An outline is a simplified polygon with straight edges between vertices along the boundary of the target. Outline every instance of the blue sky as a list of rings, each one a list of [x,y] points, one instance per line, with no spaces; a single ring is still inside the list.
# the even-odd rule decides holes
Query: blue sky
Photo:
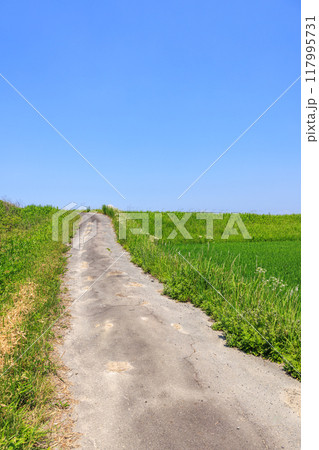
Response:
[[[4,80],[0,78],[0,127],[1,161],[0,197],[26,204],[53,204],[61,207],[71,202],[98,208],[102,203],[110,203],[123,209],[193,210],[286,213],[300,212],[300,81],[193,187],[178,201],[178,196],[300,75],[300,4],[293,0],[229,2],[175,0],[153,1],[109,1],[27,2],[11,0],[0,5],[0,71],[125,197],[125,201],[18,96]]]

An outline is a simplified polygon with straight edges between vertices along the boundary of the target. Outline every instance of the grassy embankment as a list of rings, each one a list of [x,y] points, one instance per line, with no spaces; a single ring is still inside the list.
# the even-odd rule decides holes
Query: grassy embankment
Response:
[[[65,270],[67,245],[52,240],[52,215],[58,210],[49,206],[30,206],[20,208],[7,202],[0,201],[0,373],[0,448],[31,448],[40,447],[48,448],[49,431],[47,425],[52,407],[53,389],[50,378],[56,371],[55,365],[50,358],[53,334],[52,330],[45,332],[64,310],[60,294],[61,276]],[[77,217],[70,221],[69,236],[72,232],[72,225]]]
[[[225,213],[223,220],[214,220],[214,240],[206,239],[206,223],[202,220],[197,220],[194,213],[185,225],[193,239],[185,239],[179,232],[173,241],[167,237],[174,230],[174,226],[167,213],[163,213],[163,239],[154,239],[154,213],[150,213],[150,236],[138,235],[128,232],[126,239],[119,242],[130,251],[133,261],[164,283],[166,294],[181,301],[189,301],[201,308],[216,321],[212,328],[224,331],[228,345],[237,347],[244,351],[284,364],[285,370],[295,377],[299,379],[301,345],[300,334],[300,215],[273,216],[269,215],[241,214],[241,217],[252,239],[244,240],[241,234],[230,236],[228,240],[222,240],[221,237],[230,216]],[[111,216],[118,235],[119,230],[118,213],[109,208],[102,211]],[[128,228],[142,226],[140,221],[128,222]],[[175,213],[181,218],[184,213]],[[220,292],[222,296],[217,293],[214,288]]]

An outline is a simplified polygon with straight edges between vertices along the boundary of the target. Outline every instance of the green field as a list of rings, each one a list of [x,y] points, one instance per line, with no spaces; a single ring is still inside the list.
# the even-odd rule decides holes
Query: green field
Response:
[[[172,244],[166,247],[170,252],[179,251],[188,258],[190,257],[192,260],[209,259],[228,270],[232,270],[241,275],[247,280],[254,279],[258,273],[264,271],[266,277],[274,277],[279,280],[287,287],[296,289],[300,289],[300,257],[301,245],[300,241],[268,241],[264,242],[228,242],[227,244],[218,242],[214,243],[200,244],[196,243],[192,244]]]
[[[284,364],[285,370],[295,377],[300,378],[300,354],[301,350],[300,335],[300,250],[301,220],[300,215],[284,215],[280,216],[245,214],[240,215],[251,238],[247,240],[239,233],[226,239],[221,238],[230,216],[225,214],[222,220],[214,220],[214,239],[206,239],[206,222],[196,219],[195,212],[191,215],[185,227],[193,239],[186,239],[179,232],[173,240],[168,238],[175,227],[167,213],[163,213],[162,224],[162,239],[156,238],[156,231],[154,223],[155,213],[151,211],[150,220],[149,235],[127,233],[126,239],[120,239],[121,244],[130,251],[133,261],[164,283],[166,294],[181,301],[189,301],[200,307],[215,320],[214,328],[224,331],[228,345],[237,347],[244,351],[267,358]],[[116,232],[119,236],[119,223],[117,211],[103,211],[112,217]],[[127,220],[127,229],[141,227],[141,220]],[[175,213],[180,219],[184,213]]]
[[[55,373],[56,367],[50,358],[53,333],[50,327],[63,311],[60,294],[61,278],[66,266],[66,256],[67,246],[52,240],[52,215],[58,210],[49,206],[29,206],[21,208],[7,202],[0,201],[0,366],[0,449],[27,448],[48,448],[48,430],[46,425],[53,412],[52,397],[54,389],[51,383],[51,375]],[[69,233],[71,236],[73,219],[70,223]]]

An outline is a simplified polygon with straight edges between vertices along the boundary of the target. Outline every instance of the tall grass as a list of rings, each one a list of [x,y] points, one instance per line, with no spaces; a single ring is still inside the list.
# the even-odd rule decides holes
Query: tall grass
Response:
[[[1,371],[0,396],[0,449],[48,447],[48,437],[47,422],[50,418],[50,408],[53,388],[50,382],[50,376],[57,369],[51,359],[53,331],[49,328],[63,311],[60,292],[61,277],[65,270],[67,245],[52,240],[52,215],[58,210],[51,207],[30,206],[22,208],[0,201],[0,348],[3,352],[0,356]],[[72,235],[72,224],[77,218],[70,222],[69,234]]]
[[[115,215],[115,209],[109,206],[106,206],[105,204],[103,205],[102,206],[102,213],[109,216],[109,217],[113,218]]]

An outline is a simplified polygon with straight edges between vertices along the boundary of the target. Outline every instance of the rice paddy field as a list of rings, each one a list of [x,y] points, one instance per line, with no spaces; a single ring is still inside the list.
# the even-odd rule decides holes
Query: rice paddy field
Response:
[[[227,345],[236,347],[246,352],[263,357],[282,364],[287,372],[300,380],[301,374],[300,356],[301,352],[301,294],[300,290],[301,268],[301,215],[270,215],[240,214],[241,218],[251,238],[245,240],[241,233],[230,235],[228,239],[222,239],[223,233],[230,218],[230,214],[224,214],[222,219],[214,220],[213,239],[206,237],[206,222],[197,218],[195,213],[190,213],[185,227],[191,238],[183,236],[178,230],[173,239],[171,233],[176,229],[171,218],[171,213],[162,213],[162,238],[158,238],[155,226],[155,212],[149,212],[149,234],[136,234],[128,229],[141,227],[141,220],[127,220],[127,238],[118,240],[130,253],[134,262],[163,282],[165,287],[164,293],[179,301],[190,302],[204,310],[214,321],[213,328],[224,331]],[[109,208],[104,208],[103,212],[111,217],[116,231],[119,237],[119,212]],[[185,213],[175,212],[175,216],[180,220]]]

